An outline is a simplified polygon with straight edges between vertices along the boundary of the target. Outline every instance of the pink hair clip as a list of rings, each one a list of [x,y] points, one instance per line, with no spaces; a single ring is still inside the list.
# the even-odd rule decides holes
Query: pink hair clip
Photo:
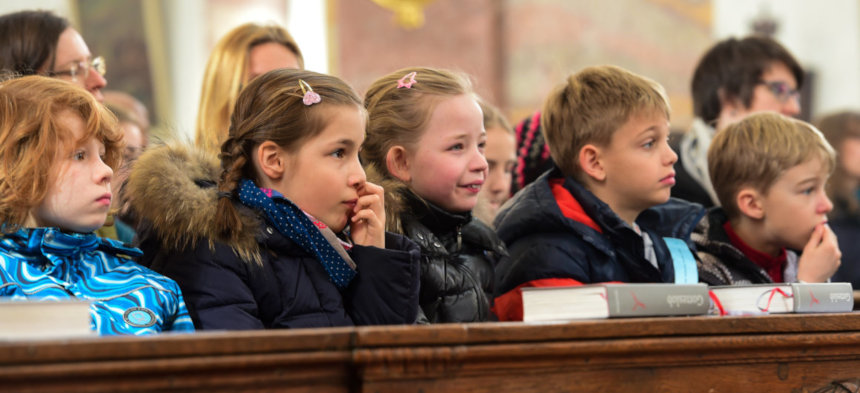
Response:
[[[414,72],[409,73],[400,79],[398,80],[398,84],[397,88],[404,88],[411,89],[412,85],[416,83],[415,76],[416,78],[416,72],[412,71]],[[406,80],[408,77],[408,81]]]
[[[303,101],[304,105],[309,106],[321,102],[321,98],[320,95],[313,91],[309,84],[303,80],[299,78],[299,84],[302,90],[303,94]]]

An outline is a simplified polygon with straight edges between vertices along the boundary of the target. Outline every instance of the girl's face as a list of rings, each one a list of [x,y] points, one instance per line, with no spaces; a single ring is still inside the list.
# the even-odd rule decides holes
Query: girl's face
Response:
[[[406,165],[402,180],[408,182],[416,194],[446,210],[459,213],[472,210],[476,204],[478,195],[486,178],[488,165],[484,155],[486,136],[483,126],[483,119],[481,109],[473,97],[464,94],[442,100],[435,108],[425,130],[412,151],[406,151]]]
[[[319,135],[308,140],[294,153],[282,152],[286,165],[285,175],[278,179],[271,179],[273,188],[278,191],[304,211],[327,225],[335,232],[340,232],[345,228],[365,185],[365,173],[359,161],[359,152],[365,136],[365,116],[359,108],[346,106],[331,108],[329,123]]]
[[[489,167],[487,179],[479,195],[479,204],[484,204],[489,213],[489,222],[494,217],[503,203],[508,199],[511,190],[512,174],[516,161],[516,142],[513,134],[500,127],[493,127],[486,130],[487,134],[485,156],[488,162]]]
[[[27,227],[57,227],[64,230],[84,233],[93,231],[103,225],[111,205],[111,196],[110,182],[113,171],[102,159],[105,153],[105,146],[101,141],[91,138],[81,141],[85,131],[85,124],[80,116],[70,111],[63,111],[59,117],[59,123],[72,134],[72,138],[57,152],[51,175],[54,181],[48,188],[45,199],[31,211]]]

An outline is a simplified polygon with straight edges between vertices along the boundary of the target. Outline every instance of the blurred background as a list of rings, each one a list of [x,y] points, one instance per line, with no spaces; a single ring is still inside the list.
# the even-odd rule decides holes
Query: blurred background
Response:
[[[717,40],[756,32],[772,35],[790,50],[809,73],[802,95],[805,120],[840,109],[860,109],[860,0],[516,0],[26,0],[0,1],[0,14],[25,9],[47,9],[69,18],[95,54],[104,56],[108,66],[108,89],[128,92],[147,104],[156,132],[192,136],[203,72],[210,51],[220,36],[236,26],[249,21],[282,23],[295,37],[305,57],[306,69],[337,75],[353,85],[361,95],[375,78],[407,65],[425,65],[462,70],[472,75],[477,91],[504,112],[515,123],[539,108],[546,93],[569,74],[590,65],[615,64],[656,80],[666,86],[673,109],[673,129],[686,130],[692,118],[689,81],[700,55]]]

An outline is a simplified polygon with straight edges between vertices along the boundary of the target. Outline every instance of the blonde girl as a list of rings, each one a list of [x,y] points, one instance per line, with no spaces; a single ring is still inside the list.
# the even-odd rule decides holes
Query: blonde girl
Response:
[[[487,162],[484,156],[485,134],[481,109],[467,77],[450,71],[423,67],[401,69],[372,83],[364,99],[369,116],[366,140],[362,155],[370,173],[381,178],[386,191],[386,202],[389,229],[406,235],[422,248],[420,305],[428,322],[468,322],[489,320],[493,285],[493,271],[496,257],[506,251],[492,230],[470,215],[487,175]]]

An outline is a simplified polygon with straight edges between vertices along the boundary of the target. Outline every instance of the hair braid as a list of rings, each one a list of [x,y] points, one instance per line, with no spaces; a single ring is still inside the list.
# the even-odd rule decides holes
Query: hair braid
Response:
[[[238,212],[232,202],[232,198],[225,195],[226,194],[233,195],[243,174],[245,165],[248,161],[243,146],[235,138],[231,137],[224,143],[221,154],[222,172],[217,186],[218,194],[218,204],[217,211],[221,213],[215,219],[215,227],[218,234],[231,241],[236,241],[239,235],[242,231],[242,221]]]

